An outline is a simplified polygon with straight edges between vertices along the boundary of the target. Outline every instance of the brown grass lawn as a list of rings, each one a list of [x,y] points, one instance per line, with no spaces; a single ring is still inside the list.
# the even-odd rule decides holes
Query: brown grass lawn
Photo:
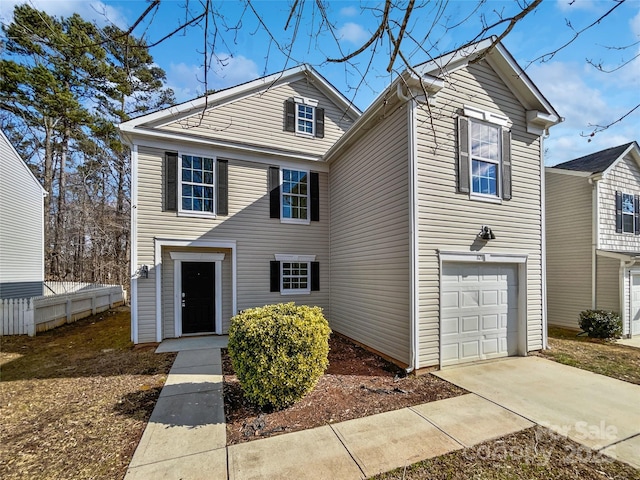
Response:
[[[2,426],[0,433],[0,479],[121,479],[124,475],[176,354],[155,355],[153,347],[134,348],[130,340],[130,312],[123,307],[115,311],[106,312],[44,333],[32,338],[24,336],[2,337],[0,347],[0,415]]]
[[[549,349],[541,352],[542,356],[558,362],[608,376],[635,384],[640,384],[640,349],[595,339],[591,339],[583,335],[577,336],[575,331],[552,327],[549,331]]]

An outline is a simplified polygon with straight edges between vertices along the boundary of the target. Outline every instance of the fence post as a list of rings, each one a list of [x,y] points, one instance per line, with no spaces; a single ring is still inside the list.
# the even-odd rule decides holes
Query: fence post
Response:
[[[33,298],[27,300],[26,308],[24,312],[24,319],[25,329],[28,336],[32,337],[36,335],[35,323],[34,314],[35,309],[34,306]]]
[[[72,301],[70,297],[68,296],[67,295],[66,308],[66,319],[67,323],[71,323],[72,315]]]
[[[96,303],[97,305],[95,290],[93,294],[92,292],[91,301],[91,305],[92,315],[96,315],[97,311]]]

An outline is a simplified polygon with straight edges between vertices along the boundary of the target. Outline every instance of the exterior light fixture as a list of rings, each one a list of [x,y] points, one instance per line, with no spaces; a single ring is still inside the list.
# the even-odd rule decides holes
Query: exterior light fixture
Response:
[[[140,268],[139,273],[139,277],[143,279],[148,279],[149,275],[149,267],[146,265],[142,265]]]
[[[479,234],[478,235],[479,238],[486,241],[495,239],[496,237],[492,230],[489,226],[485,225],[483,225]]]

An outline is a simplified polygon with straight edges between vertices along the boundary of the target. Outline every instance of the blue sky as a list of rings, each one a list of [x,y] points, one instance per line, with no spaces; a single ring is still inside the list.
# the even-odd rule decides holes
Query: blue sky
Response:
[[[640,141],[640,109],[618,124],[592,137],[590,142],[584,136],[593,130],[593,125],[608,124],[640,102],[640,58],[635,58],[640,52],[640,0],[629,0],[597,26],[589,30],[568,47],[542,62],[537,58],[553,51],[568,41],[578,32],[616,4],[612,0],[545,0],[540,7],[515,26],[503,43],[565,120],[562,124],[553,128],[545,144],[547,148],[546,164],[551,165],[633,140]],[[380,45],[369,67],[370,54],[359,57],[350,65],[327,63],[326,58],[353,51],[368,39],[377,26],[376,20],[381,2],[357,1],[327,1],[327,14],[335,28],[337,42],[325,31],[318,34],[319,14],[312,1],[306,0],[300,24],[284,29],[292,2],[273,0],[252,3],[273,36],[272,41],[254,14],[242,1],[215,2],[217,24],[221,33],[209,50],[212,66],[208,79],[208,89],[221,89],[305,62],[313,66],[363,111],[398,72],[387,72],[388,45]],[[434,23],[434,1],[414,12],[407,29],[410,34],[402,46],[411,63],[416,64],[466,43],[479,32],[481,13],[487,23],[496,22],[499,11],[504,15],[513,14],[516,2],[491,0],[458,27],[446,30],[444,24],[454,25],[467,17],[477,2],[473,0],[453,0],[448,3],[444,15]],[[184,34],[177,35],[151,50],[155,60],[166,72],[169,85],[180,102],[195,97],[203,93],[203,31],[197,27]],[[124,28],[133,22],[148,5],[146,1],[42,0],[31,0],[31,5],[57,16],[68,16],[75,12],[102,25],[108,20]],[[163,0],[152,22],[140,25],[134,33],[146,36],[149,42],[157,41],[185,18],[185,0]],[[23,1],[1,0],[0,13],[3,23],[11,19],[12,6]],[[613,73],[598,72],[587,60],[611,69],[629,61],[625,67]],[[291,42],[294,31],[297,35],[289,60],[277,47]],[[189,0],[192,11],[198,11],[199,0]],[[364,83],[360,84],[362,71],[367,71]],[[611,48],[632,45],[625,49]]]

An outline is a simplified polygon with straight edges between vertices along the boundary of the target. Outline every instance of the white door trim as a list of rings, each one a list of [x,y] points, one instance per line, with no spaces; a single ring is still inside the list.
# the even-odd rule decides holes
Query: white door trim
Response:
[[[442,369],[442,330],[441,325],[443,314],[442,309],[443,301],[442,297],[443,291],[442,287],[443,279],[443,263],[454,262],[459,263],[510,264],[517,264],[518,280],[518,355],[526,356],[528,351],[527,324],[527,254],[510,254],[490,253],[468,252],[445,252],[439,251],[439,301],[440,305],[439,310],[439,365]]]
[[[176,339],[182,336],[182,289],[181,266],[183,261],[194,262],[207,262],[215,264],[214,271],[214,291],[215,299],[214,322],[214,334],[222,334],[222,262],[225,257],[224,253],[177,252],[170,252],[170,256],[174,263],[174,327]]]
[[[176,239],[154,238],[154,264],[153,268],[155,273],[155,303],[156,309],[155,313],[156,325],[156,340],[159,344],[163,340],[162,329],[162,304],[161,300],[162,284],[162,248],[166,246],[171,247],[185,247],[222,248],[231,250],[231,256],[232,270],[231,275],[232,297],[232,313],[237,312],[237,249],[235,240],[194,240]]]

